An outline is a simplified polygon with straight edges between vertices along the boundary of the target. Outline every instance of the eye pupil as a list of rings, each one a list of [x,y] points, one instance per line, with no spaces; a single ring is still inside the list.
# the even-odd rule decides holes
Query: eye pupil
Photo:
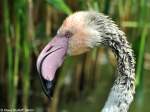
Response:
[[[67,31],[65,34],[65,37],[70,38],[73,34],[71,32]]]

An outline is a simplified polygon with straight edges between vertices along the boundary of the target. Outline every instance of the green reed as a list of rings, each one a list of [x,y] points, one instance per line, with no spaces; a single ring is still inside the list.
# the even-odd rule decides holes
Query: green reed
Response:
[[[30,67],[31,69],[32,60],[31,56],[32,48],[32,40],[34,36],[33,25],[32,8],[33,8],[32,4],[32,0],[26,0],[23,5],[23,8],[26,9],[22,11],[24,11],[24,15],[22,15],[23,25],[22,23],[23,41],[23,63],[22,61],[23,67],[23,74],[22,72],[23,78],[22,82],[23,88],[23,106],[24,108],[28,108],[29,105],[28,105],[30,93],[30,74],[31,70]]]
[[[13,17],[15,18],[11,19],[10,20],[9,10],[9,6],[8,8],[9,2],[6,0],[3,1],[4,7],[3,6],[4,20],[4,26],[5,34],[7,45],[8,66],[8,89],[8,100],[9,108],[16,108],[17,101],[18,95],[18,83],[21,72],[21,69],[19,65],[21,63],[23,63],[23,85],[23,101],[25,102],[24,104],[27,108],[28,97],[30,81],[29,75],[30,73],[30,53],[31,45],[29,42],[30,40],[28,39],[30,36],[28,35],[26,35],[28,31],[27,30],[27,26],[28,18],[26,17],[31,17],[27,15],[27,1],[15,1],[12,7],[13,9],[14,10],[10,11],[14,13]],[[21,53],[21,49],[23,52],[23,58],[20,59]],[[15,44],[13,46],[12,44],[12,40],[15,40]],[[21,38],[25,38],[23,40],[23,42],[21,42]],[[15,32],[10,32],[10,30],[11,29]],[[21,43],[23,43],[22,45],[21,47]],[[29,37],[27,39],[27,36]],[[23,62],[20,62],[21,61]]]
[[[8,93],[8,101],[6,102],[10,102],[12,101],[12,95],[11,95],[13,87],[12,89],[12,83],[13,79],[12,75],[13,71],[13,54],[11,42],[10,29],[10,17],[8,5],[8,1],[7,0],[3,0],[3,23],[5,36],[6,40],[7,47],[7,51],[8,59],[7,57],[8,63],[8,67],[7,71],[8,69],[7,75],[8,73],[7,77],[8,81],[7,79],[8,85],[8,91],[7,89]],[[9,103],[9,106],[7,107],[11,107],[11,104]]]

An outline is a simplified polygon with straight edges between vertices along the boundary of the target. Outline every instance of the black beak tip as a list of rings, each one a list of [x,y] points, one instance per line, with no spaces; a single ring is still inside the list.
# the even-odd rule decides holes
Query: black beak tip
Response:
[[[42,77],[41,72],[39,75],[41,82],[42,88],[46,96],[47,96],[50,102],[52,99],[53,94],[55,85],[55,81],[53,80],[47,80]]]
[[[46,89],[45,93],[47,96],[50,101],[53,94],[53,81],[45,80],[45,91]]]
[[[45,78],[40,78],[43,80],[41,80],[42,84],[42,87],[45,94],[47,96],[50,101],[51,101],[53,94],[54,88],[54,84],[53,80],[51,81],[43,79]]]

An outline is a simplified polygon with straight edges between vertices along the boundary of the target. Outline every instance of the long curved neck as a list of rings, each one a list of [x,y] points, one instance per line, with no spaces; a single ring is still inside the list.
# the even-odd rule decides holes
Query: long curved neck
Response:
[[[102,44],[110,47],[116,56],[117,60],[117,65],[118,75],[111,90],[111,91],[103,109],[102,112],[127,112],[128,109],[133,99],[134,94],[135,90],[135,63],[133,53],[131,48],[127,40],[126,39],[125,34],[121,31],[120,31],[116,25],[115,27],[113,23],[112,22],[113,27],[110,26],[109,29],[105,30],[105,33],[102,34],[103,37]],[[112,31],[114,32],[109,32]]]
[[[114,87],[112,87],[107,100],[103,109],[102,108],[102,112],[127,112],[131,103],[132,102],[135,91],[135,63],[132,49],[127,40],[125,35],[114,23],[110,18],[100,13],[93,12],[88,14],[87,19],[88,26],[96,31],[95,35],[91,37],[91,40],[89,41],[92,41],[90,46],[94,47],[95,46],[103,45],[111,48],[117,58],[117,66],[118,74],[113,86]]]

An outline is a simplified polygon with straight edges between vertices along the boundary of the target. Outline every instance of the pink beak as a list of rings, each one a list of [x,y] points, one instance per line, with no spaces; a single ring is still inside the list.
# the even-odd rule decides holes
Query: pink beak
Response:
[[[46,95],[50,98],[52,94],[54,79],[56,71],[62,64],[64,60],[68,47],[68,38],[64,37],[55,36],[45,47],[40,54],[37,60],[37,69],[39,73],[42,83],[43,88]]]

